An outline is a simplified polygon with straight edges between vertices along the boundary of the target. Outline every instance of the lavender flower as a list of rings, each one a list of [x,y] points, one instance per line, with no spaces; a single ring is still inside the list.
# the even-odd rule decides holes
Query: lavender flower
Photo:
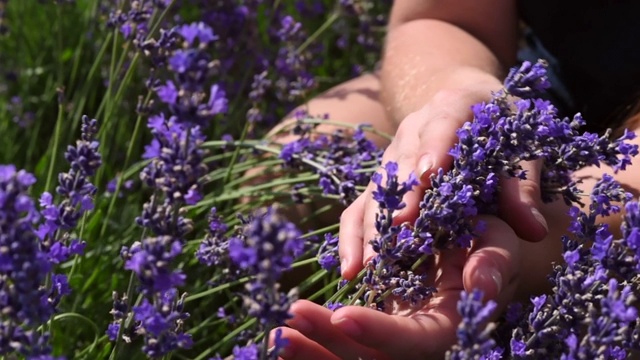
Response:
[[[139,242],[134,243],[131,248],[123,247],[121,254],[126,260],[124,269],[131,270],[136,274],[141,285],[141,289],[144,294],[149,295],[157,293],[164,293],[174,288],[184,284],[185,276],[181,271],[172,269],[171,265],[174,258],[182,253],[182,245],[180,241],[170,236],[162,236],[153,238],[146,238]]]
[[[495,327],[495,324],[486,324],[492,314],[495,310],[497,305],[494,301],[490,301],[485,304],[482,303],[482,292],[476,289],[470,293],[462,291],[460,300],[458,303],[458,311],[462,319],[457,331],[458,343],[447,355],[447,359],[492,359],[500,355],[503,351],[495,349],[495,342],[491,337],[491,333]]]
[[[318,261],[321,267],[326,270],[331,270],[335,269],[339,272],[340,271],[339,267],[340,263],[338,256],[338,237],[327,233],[325,235],[325,239],[318,249]]]
[[[551,278],[554,285],[553,294],[534,298],[526,320],[514,328],[511,343],[511,354],[517,358],[532,358],[543,356],[566,359],[624,358],[628,355],[625,349],[640,347],[637,341],[629,341],[637,327],[637,310],[631,304],[636,300],[629,285],[637,276],[631,250],[625,243],[625,239],[615,240],[607,225],[595,223],[598,216],[607,216],[620,210],[612,201],[628,202],[629,216],[637,215],[629,195],[608,175],[596,184],[591,196],[592,203],[586,213],[574,207],[570,213],[574,219],[570,228],[575,238],[562,237],[565,265],[557,265]],[[616,278],[628,279],[622,285]]]
[[[228,227],[217,213],[216,209],[212,207],[209,217],[209,231],[207,235],[200,245],[196,253],[196,258],[202,263],[208,266],[220,266],[228,269],[228,266],[223,266],[229,264],[228,249],[229,241],[226,235]]]
[[[540,61],[534,64],[525,60],[519,68],[515,67],[511,69],[505,81],[505,87],[506,91],[515,96],[522,97],[529,97],[538,96],[547,89],[551,87],[551,85],[546,75],[546,71],[547,63]]]
[[[292,301],[296,300],[297,296],[294,291],[287,294],[279,292],[278,281],[284,271],[289,270],[295,257],[300,255],[304,249],[304,242],[298,229],[275,212],[274,208],[268,208],[263,210],[256,211],[251,217],[242,220],[244,224],[241,234],[230,239],[229,244],[229,256],[235,265],[254,276],[254,280],[248,283],[246,287],[248,294],[244,299],[249,315],[257,317],[261,323],[268,327],[281,324],[290,317],[288,310]]]
[[[58,177],[59,184],[56,189],[57,193],[64,199],[58,204],[54,204],[53,195],[47,192],[43,193],[40,199],[40,205],[44,221],[39,227],[37,233],[42,242],[44,250],[48,250],[52,262],[59,263],[67,260],[70,255],[81,255],[86,244],[81,240],[70,237],[67,232],[76,227],[79,220],[84,213],[93,209],[93,198],[97,191],[96,187],[90,182],[89,177],[93,176],[102,163],[101,156],[98,151],[99,144],[95,139],[98,130],[96,120],[83,115],[81,131],[81,139],[76,142],[76,146],[69,146],[65,154],[65,159],[69,162],[71,169],[66,173],[60,173]]]
[[[0,355],[21,354],[25,356],[43,355],[51,352],[46,343],[46,333],[42,338],[36,328],[48,321],[54,312],[54,306],[48,302],[48,294],[44,284],[51,267],[47,254],[40,249],[40,244],[33,227],[40,218],[34,202],[28,194],[28,188],[36,182],[35,176],[22,170],[18,170],[12,165],[0,165],[0,248],[4,249],[0,257],[0,306],[3,310],[0,320]]]
[[[154,135],[154,141],[146,147],[144,157],[153,160],[143,171],[140,176],[142,181],[151,187],[156,188],[163,192],[167,201],[172,204],[183,202],[187,204],[196,204],[202,197],[199,180],[208,171],[202,160],[206,152],[198,147],[205,140],[198,127],[188,127],[180,123],[176,116],[166,119],[162,116],[150,118],[149,125]]]
[[[183,324],[184,320],[188,318],[189,314],[185,313],[183,308],[184,304],[184,294],[179,298],[175,289],[171,289],[163,293],[160,293],[159,299],[151,303],[145,298],[140,305],[133,307],[134,319],[137,321],[136,332],[144,335],[144,340],[143,351],[150,357],[155,358],[160,357],[177,349],[187,349],[191,347],[193,343],[190,335],[184,333]]]

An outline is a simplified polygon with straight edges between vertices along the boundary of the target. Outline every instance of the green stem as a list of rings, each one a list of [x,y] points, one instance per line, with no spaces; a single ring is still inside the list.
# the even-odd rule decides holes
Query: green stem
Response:
[[[63,104],[58,104],[58,115],[56,121],[56,126],[54,135],[52,151],[49,166],[47,178],[45,185],[45,191],[49,191],[53,177],[53,174],[57,157],[57,153],[59,145],[59,138],[60,138],[64,112],[63,108]]]
[[[228,166],[228,169],[223,183],[228,183],[234,166],[237,160],[240,147],[235,147],[230,163]],[[246,121],[239,141],[244,142],[248,133],[249,128],[250,124],[249,121]]]
[[[126,154],[123,169],[128,168],[135,142],[138,137],[142,121],[142,116],[138,114],[136,121],[129,145]],[[110,201],[107,212],[105,218],[110,220],[110,216],[115,206],[116,201],[124,179],[122,175],[117,178],[116,188]],[[109,221],[103,221],[102,224],[99,237],[101,239],[103,238],[107,228]],[[149,92],[146,97],[144,101],[145,105],[148,102],[152,94]]]
[[[296,49],[297,54],[303,51],[325,31],[338,19],[340,15],[339,11],[333,11],[328,18],[312,35],[308,37],[302,45]]]

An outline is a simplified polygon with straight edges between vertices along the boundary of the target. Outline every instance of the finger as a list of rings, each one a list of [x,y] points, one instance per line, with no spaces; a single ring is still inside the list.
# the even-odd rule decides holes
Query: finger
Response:
[[[288,344],[285,348],[279,355],[281,359],[290,360],[338,360],[339,358],[319,344],[311,340],[296,330],[290,328],[282,327],[282,337],[288,340]]]
[[[381,359],[378,354],[371,349],[357,343],[335,329],[330,321],[333,311],[309,301],[301,300],[293,304],[291,311],[295,316],[286,323],[298,331],[307,338],[320,345],[333,354],[341,359],[355,359],[362,358],[369,359],[374,358]],[[312,351],[314,345],[306,342],[301,343],[299,349],[308,349]]]
[[[371,196],[369,187],[342,213],[340,220],[338,249],[341,262],[341,273],[343,277],[350,280],[353,279],[362,268],[363,232],[364,205],[367,198]]]
[[[494,216],[480,216],[479,221],[485,221],[486,228],[479,238],[475,240],[470,252],[463,271],[463,278],[464,286],[467,291],[477,288],[483,291],[485,300],[493,299],[497,300],[499,304],[503,305],[513,297],[517,283],[519,267],[518,267],[520,252],[520,240],[508,224]]]
[[[420,144],[421,155],[417,163],[416,172],[423,186],[430,187],[431,185],[430,177],[434,174],[441,168],[445,171],[449,170],[452,164],[453,158],[449,153],[452,148],[457,141],[456,131],[465,121],[464,117],[451,118],[455,115],[440,114],[438,118],[434,118],[424,129],[420,134]]]
[[[515,231],[519,237],[528,241],[537,242],[542,240],[548,235],[548,226],[544,216],[540,213],[539,209],[541,205],[540,178],[542,163],[541,161],[527,162],[523,164],[523,169],[526,170],[526,179],[520,180],[516,178],[502,179],[501,184],[501,191],[499,195],[499,203],[500,215]]]

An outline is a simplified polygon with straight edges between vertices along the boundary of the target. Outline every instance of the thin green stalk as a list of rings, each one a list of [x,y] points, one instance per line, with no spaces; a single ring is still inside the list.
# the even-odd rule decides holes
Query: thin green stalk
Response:
[[[230,163],[228,166],[227,174],[226,175],[223,183],[227,183],[229,180],[234,166],[237,161],[239,151],[240,147],[236,147],[234,150]],[[250,124],[249,121],[246,121],[239,140],[240,142],[244,142],[248,133],[249,128]]]
[[[310,36],[308,37],[302,45],[296,49],[296,52],[299,53],[303,51],[325,31],[340,17],[340,12],[334,10],[326,21]]]
[[[59,144],[59,139],[61,135],[61,131],[63,119],[64,110],[63,109],[63,104],[60,103],[58,106],[58,115],[56,120],[56,124],[53,142],[53,145],[51,151],[51,155],[48,172],[47,179],[45,185],[45,191],[49,191],[53,177]]]
[[[264,332],[264,336],[261,353],[260,356],[260,360],[267,360],[268,356],[270,331],[272,330],[273,326],[272,324],[268,323],[265,326]]]
[[[222,346],[228,343],[228,341],[235,338],[238,334],[252,326],[257,322],[256,318],[252,318],[237,328],[232,331],[214,345],[210,347],[206,350],[197,356],[194,360],[202,360],[219,349]]]
[[[135,142],[138,137],[142,121],[142,116],[139,114],[137,117],[133,133],[130,139],[125,158],[123,169],[127,169],[129,165]],[[119,176],[117,180],[116,187],[113,195],[110,201],[106,214],[105,218],[110,220],[110,216],[115,206],[121,186],[125,177]],[[102,239],[106,231],[108,225],[108,221],[103,221],[99,235],[99,238]],[[149,92],[146,97],[144,101],[145,105],[148,102],[152,94]]]

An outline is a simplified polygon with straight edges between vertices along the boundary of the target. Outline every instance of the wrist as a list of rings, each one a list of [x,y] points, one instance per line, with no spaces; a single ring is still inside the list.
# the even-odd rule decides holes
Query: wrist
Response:
[[[390,112],[389,117],[397,128],[409,114],[416,112],[423,112],[431,108],[455,108],[458,113],[471,113],[471,105],[490,100],[492,91],[496,91],[502,88],[502,82],[494,75],[475,68],[459,68],[442,71],[432,76],[425,84],[423,91],[418,91],[414,97],[408,96],[393,96],[394,102],[387,105],[386,109]]]

